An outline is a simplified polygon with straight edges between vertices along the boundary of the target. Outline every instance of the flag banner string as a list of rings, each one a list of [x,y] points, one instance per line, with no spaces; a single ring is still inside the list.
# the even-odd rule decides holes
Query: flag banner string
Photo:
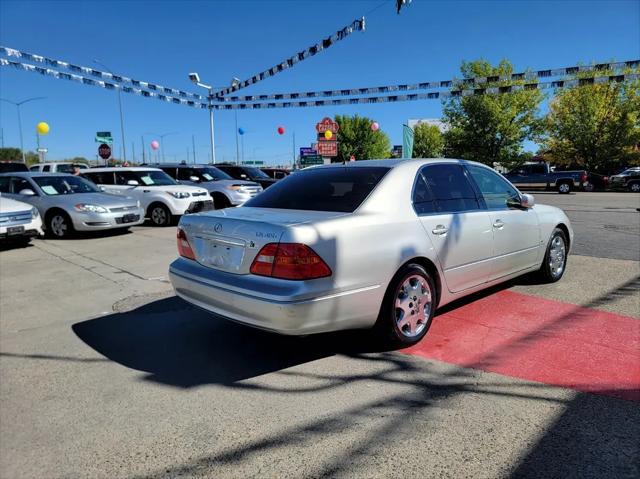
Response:
[[[142,88],[166,94],[197,100],[207,101],[207,97],[202,95],[160,85],[106,72],[89,67],[77,65],[67,62],[50,58],[35,54],[21,51],[3,46],[0,46],[0,54],[10,57],[19,58],[57,68],[62,68],[74,73],[88,75],[98,78],[124,84],[130,84],[137,88]]]
[[[640,60],[632,60],[624,62],[616,62],[591,65],[582,65],[552,69],[532,71],[497,76],[479,77],[457,80],[434,81],[412,84],[402,84],[372,87],[290,93],[267,94],[214,98],[213,102],[249,102],[273,100],[277,101],[310,98],[324,98],[340,96],[358,96],[374,94],[437,89],[445,88],[470,89],[501,81],[531,81],[538,78],[550,78],[560,76],[570,76],[585,72],[619,71],[623,69],[634,69],[640,67]],[[156,93],[160,96],[170,96],[208,102],[208,97],[194,93],[168,87],[106,72],[84,66],[74,65],[67,62],[29,53],[6,47],[0,46],[0,53],[11,57],[29,59],[36,62],[55,67],[61,67],[75,73],[80,73],[119,84],[133,84],[132,92],[150,90],[149,95],[144,96],[156,97],[150,93]],[[123,85],[122,90],[127,91]]]
[[[572,76],[582,72],[617,71],[624,69],[632,69],[640,67],[640,60],[630,60],[632,61],[607,63],[594,65],[583,65],[545,70],[529,71],[515,74],[452,80],[435,81],[409,84],[400,84],[383,86],[302,92],[267,94],[225,97],[217,100],[225,102],[279,100],[307,98],[314,98],[363,95],[403,91],[428,90],[457,87],[463,89],[481,87],[487,84],[505,81],[529,81],[540,78],[551,78],[561,76]]]
[[[300,62],[325,50],[335,43],[344,39],[355,31],[365,31],[365,18],[363,18],[354,21],[332,35],[309,47],[276,65],[245,80],[217,92],[216,96],[220,98],[230,93],[254,84],[265,79],[273,76],[291,67]]]
[[[170,103],[179,104],[201,109],[206,109],[210,107],[216,110],[249,110],[283,108],[315,107],[345,105],[356,105],[437,99],[453,97],[463,97],[488,94],[503,94],[531,90],[540,90],[570,88],[585,85],[628,82],[640,79],[640,73],[633,73],[613,75],[602,75],[590,77],[546,82],[538,82],[507,86],[467,89],[460,89],[436,92],[357,98],[327,99],[306,101],[257,103],[211,104],[194,101],[119,84],[58,71],[51,69],[0,58],[0,66],[10,67],[59,79],[63,79],[110,90],[119,90],[140,96],[153,98]]]

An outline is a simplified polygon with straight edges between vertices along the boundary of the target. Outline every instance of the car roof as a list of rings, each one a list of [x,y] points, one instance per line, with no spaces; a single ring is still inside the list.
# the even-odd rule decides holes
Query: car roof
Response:
[[[488,166],[473,161],[447,158],[415,158],[411,159],[380,159],[364,160],[341,163],[334,163],[326,165],[317,165],[312,168],[328,168],[351,167],[381,167],[394,168],[402,165],[419,164],[440,163],[463,164],[473,164],[483,166]]]
[[[109,167],[91,168],[86,172],[82,174],[86,174],[96,172],[108,172],[129,171],[147,171],[151,170],[158,171],[163,171],[158,168],[152,166],[144,167]]]
[[[35,178],[36,177],[46,177],[67,176],[75,176],[67,173],[57,172],[50,173],[48,172],[31,172],[21,171],[19,172],[12,172],[0,173],[0,176],[15,176]]]
[[[212,167],[216,167],[216,165],[198,163],[198,164],[175,163],[153,163],[155,164],[150,164],[150,167],[158,168],[167,167],[175,168],[184,167],[197,168]]]

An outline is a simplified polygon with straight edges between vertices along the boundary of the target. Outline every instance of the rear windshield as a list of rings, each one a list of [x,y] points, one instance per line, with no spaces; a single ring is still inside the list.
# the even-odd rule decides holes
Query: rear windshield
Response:
[[[27,167],[24,163],[10,162],[0,162],[0,173],[16,172],[20,172],[29,171]]]
[[[347,212],[355,211],[376,186],[389,169],[384,167],[336,167],[334,168],[313,168],[290,175],[267,189],[262,193],[244,204],[248,207],[256,207],[286,209],[322,211]]]

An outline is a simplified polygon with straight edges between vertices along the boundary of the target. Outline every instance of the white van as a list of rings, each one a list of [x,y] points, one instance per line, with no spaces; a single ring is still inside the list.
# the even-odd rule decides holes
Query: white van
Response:
[[[82,176],[88,179],[107,192],[126,195],[139,200],[147,216],[155,226],[167,226],[173,223],[175,217],[184,214],[193,213],[214,209],[213,200],[205,188],[182,185],[158,168],[140,167],[107,167],[105,168],[93,168],[82,171]]]
[[[64,162],[50,162],[48,163],[41,163],[33,165],[29,167],[29,171],[33,172],[68,173],[73,173],[74,166],[76,166],[82,170],[87,170],[88,166],[82,163]]]

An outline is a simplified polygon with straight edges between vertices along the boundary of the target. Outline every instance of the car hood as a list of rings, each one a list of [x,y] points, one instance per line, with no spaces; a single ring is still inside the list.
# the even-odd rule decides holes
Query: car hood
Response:
[[[44,200],[48,203],[66,207],[72,207],[77,204],[81,203],[86,204],[91,204],[108,208],[129,207],[138,205],[138,201],[128,196],[105,193],[78,193],[77,194],[48,196],[44,196]]]
[[[180,185],[168,185],[164,186],[158,185],[153,185],[149,186],[143,185],[136,187],[145,189],[150,188],[153,190],[156,190],[170,192],[187,192],[193,195],[194,193],[199,194],[207,194],[208,192],[205,188],[187,185],[178,184]]]
[[[25,211],[30,211],[33,207],[32,205],[5,197],[0,194],[0,213],[11,213]]]
[[[240,185],[253,187],[260,186],[260,184],[256,182],[243,180],[238,180],[233,179],[229,180],[217,180],[201,183],[200,184],[201,188],[212,189],[217,189],[217,187],[222,186]]]

